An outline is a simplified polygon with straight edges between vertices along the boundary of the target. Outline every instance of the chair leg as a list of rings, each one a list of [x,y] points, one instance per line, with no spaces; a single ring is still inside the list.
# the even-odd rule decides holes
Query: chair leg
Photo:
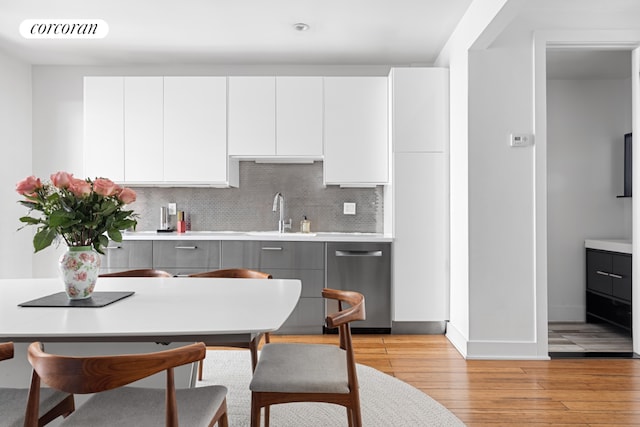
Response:
[[[251,427],[260,427],[260,415],[261,409],[258,403],[256,398],[255,393],[252,393],[251,408]]]
[[[218,419],[217,420],[218,427],[228,427],[228,422],[227,407],[226,398],[225,398],[219,408],[214,418],[214,420]]]
[[[353,427],[353,416],[352,409],[349,407],[345,407],[347,414],[348,425],[349,427]]]
[[[204,360],[200,360],[198,366],[198,380],[201,381],[202,381],[203,377],[203,366]]]
[[[251,353],[251,358],[252,372],[255,371],[256,366],[258,361],[258,355],[257,353],[258,343],[256,343],[256,340],[252,340],[249,345],[250,355]]]
[[[270,406],[268,405],[264,407],[265,411],[265,427],[269,427],[270,423]]]
[[[361,414],[360,403],[361,402],[357,401],[354,403],[354,407],[351,410],[353,421],[354,427],[362,427],[362,419]]]

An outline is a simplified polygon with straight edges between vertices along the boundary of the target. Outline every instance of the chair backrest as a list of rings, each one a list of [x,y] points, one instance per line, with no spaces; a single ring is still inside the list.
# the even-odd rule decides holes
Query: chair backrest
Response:
[[[0,361],[10,359],[14,357],[14,347],[13,342],[2,342],[4,343],[0,343]]]
[[[224,269],[218,270],[199,273],[190,274],[189,277],[230,278],[251,278],[268,279],[272,279],[272,275],[270,274],[254,270],[238,268],[234,268],[230,269]]]
[[[365,298],[361,293],[353,291],[339,290],[328,288],[324,288],[321,293],[324,298],[338,300],[338,311],[327,315],[326,320],[327,327],[332,328],[337,327],[339,332],[340,347],[345,350],[347,359],[347,369],[349,386],[351,390],[357,389],[358,385],[355,358],[352,343],[350,326],[350,322],[360,320],[365,320],[366,316],[365,307]],[[349,307],[342,307],[346,303]]]
[[[202,342],[168,350],[153,353],[101,356],[86,356],[78,357],[45,353],[40,342],[33,342],[28,349],[28,359],[33,368],[32,378],[27,407],[27,425],[36,425],[33,420],[37,421],[40,385],[41,380],[51,388],[74,394],[96,393],[120,387],[162,371],[167,371],[166,394],[166,408],[167,420],[173,420],[170,424],[177,425],[177,407],[173,368],[204,359],[207,347]]]
[[[137,269],[133,270],[130,270],[112,273],[108,273],[100,274],[99,277],[173,277],[173,275],[165,271],[152,269]]]

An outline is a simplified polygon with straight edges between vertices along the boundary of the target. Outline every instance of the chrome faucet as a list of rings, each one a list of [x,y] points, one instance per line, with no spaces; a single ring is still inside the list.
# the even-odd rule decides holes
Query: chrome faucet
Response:
[[[288,222],[284,222],[284,214],[285,204],[284,197],[279,191],[275,195],[273,205],[273,212],[276,212],[278,209],[278,200],[279,202],[279,210],[278,233],[284,233],[286,229],[291,230],[292,222],[290,218]]]

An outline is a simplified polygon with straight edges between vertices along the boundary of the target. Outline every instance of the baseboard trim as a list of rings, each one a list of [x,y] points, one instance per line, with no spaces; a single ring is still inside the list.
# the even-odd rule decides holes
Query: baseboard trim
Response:
[[[413,322],[394,322],[392,322],[391,334],[417,334],[438,335],[443,335],[446,331],[446,321],[435,321]]]

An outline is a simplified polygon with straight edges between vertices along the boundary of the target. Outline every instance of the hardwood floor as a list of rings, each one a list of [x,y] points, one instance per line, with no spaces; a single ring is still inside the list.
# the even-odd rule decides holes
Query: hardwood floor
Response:
[[[444,335],[354,335],[354,342],[358,363],[365,364],[394,376],[420,389],[452,411],[469,427],[494,426],[619,426],[640,425],[640,359],[559,359],[547,361],[492,361],[464,360]],[[272,342],[337,342],[337,337],[332,335],[312,336],[272,336]]]

